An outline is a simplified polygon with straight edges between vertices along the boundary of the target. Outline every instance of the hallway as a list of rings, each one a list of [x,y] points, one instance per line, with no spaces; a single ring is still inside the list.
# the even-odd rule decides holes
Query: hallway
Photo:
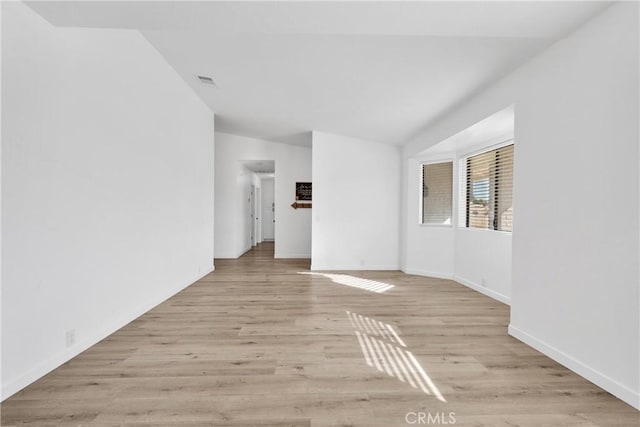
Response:
[[[273,243],[263,243],[237,260],[216,260],[215,271],[2,403],[2,425],[109,426],[113,425],[162,426],[403,426],[438,417],[438,424],[502,426],[506,425],[557,426],[612,425],[637,426],[637,411],[546,357],[507,335],[510,308],[454,282],[408,275],[398,272],[355,272],[331,274],[309,272],[309,261],[273,259]]]

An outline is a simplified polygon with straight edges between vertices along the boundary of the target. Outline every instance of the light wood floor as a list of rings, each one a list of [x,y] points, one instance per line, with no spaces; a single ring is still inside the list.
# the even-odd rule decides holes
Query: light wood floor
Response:
[[[639,412],[537,352],[507,335],[508,307],[453,282],[389,272],[346,272],[342,275],[298,274],[309,270],[309,260],[273,260],[273,244],[263,244],[238,260],[215,260],[217,270],[4,402],[2,408],[2,425],[81,426],[379,426],[438,425],[454,425],[471,426],[639,426]]]

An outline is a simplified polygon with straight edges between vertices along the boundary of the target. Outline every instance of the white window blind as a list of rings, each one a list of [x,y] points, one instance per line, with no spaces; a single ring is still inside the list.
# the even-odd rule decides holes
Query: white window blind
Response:
[[[512,202],[513,188],[513,169],[514,147],[513,144],[466,158],[466,227],[505,231],[513,231],[513,206]]]
[[[452,162],[442,162],[444,163],[422,164],[422,180],[423,184],[422,189],[422,224],[451,224],[452,212],[452,200],[453,166]]]

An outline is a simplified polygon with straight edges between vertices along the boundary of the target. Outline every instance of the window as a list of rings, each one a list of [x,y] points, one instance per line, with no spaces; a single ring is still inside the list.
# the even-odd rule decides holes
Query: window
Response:
[[[453,169],[452,162],[422,164],[422,219],[421,217],[422,224],[451,224],[452,212],[452,187],[453,179],[452,175]]]
[[[513,166],[514,146],[513,144],[466,158],[466,227],[477,228],[512,232],[513,220],[512,193],[513,181]]]

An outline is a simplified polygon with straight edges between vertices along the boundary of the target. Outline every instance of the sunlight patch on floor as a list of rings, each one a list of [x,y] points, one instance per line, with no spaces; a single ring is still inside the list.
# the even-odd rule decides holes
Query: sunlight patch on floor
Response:
[[[346,311],[348,317],[353,327],[367,365],[409,384],[414,388],[419,389],[426,394],[435,396],[440,402],[446,402],[440,391],[422,366],[404,342],[390,325],[369,317]]]
[[[303,274],[323,277],[331,280],[335,283],[377,293],[384,293],[395,287],[394,285],[369,279],[360,278],[358,277],[345,274],[322,273],[316,272],[298,272],[298,274]]]

